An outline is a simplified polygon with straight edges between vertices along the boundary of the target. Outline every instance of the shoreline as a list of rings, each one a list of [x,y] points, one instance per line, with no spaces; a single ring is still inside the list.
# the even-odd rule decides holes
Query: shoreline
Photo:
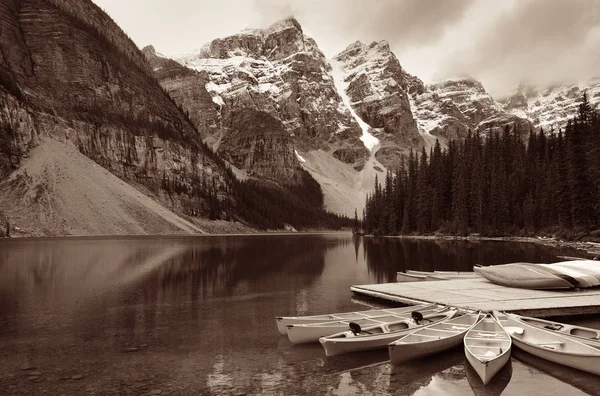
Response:
[[[243,233],[238,232],[226,233],[185,233],[163,234],[123,234],[101,235],[59,235],[43,236],[21,235],[14,235],[10,237],[0,237],[0,243],[14,241],[40,241],[63,240],[98,240],[121,239],[148,239],[159,238],[170,239],[214,237],[235,237],[258,236],[281,236],[304,235],[341,234],[347,234],[351,235],[351,231],[345,230],[315,230],[299,231],[295,232],[282,230],[280,231],[259,231]]]
[[[434,240],[456,240],[476,242],[481,241],[519,242],[522,243],[534,243],[546,246],[559,247],[568,247],[584,251],[589,255],[594,256],[600,259],[600,242],[576,241],[567,241],[556,239],[552,237],[518,237],[514,236],[498,237],[465,236],[445,235],[401,235],[397,236],[380,236],[386,238],[411,239]],[[378,238],[370,235],[364,237]]]

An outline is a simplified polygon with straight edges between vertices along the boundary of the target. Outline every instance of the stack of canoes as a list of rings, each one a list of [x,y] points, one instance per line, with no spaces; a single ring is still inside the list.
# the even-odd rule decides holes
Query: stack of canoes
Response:
[[[432,304],[415,307],[409,307],[395,310],[394,313],[390,313],[385,315],[373,316],[361,318],[357,318],[353,320],[347,319],[317,323],[303,324],[291,324],[287,325],[287,335],[291,342],[295,344],[314,342],[318,342],[320,337],[324,337],[343,332],[349,329],[350,322],[366,328],[382,325],[389,325],[398,326],[398,323],[404,323],[412,317],[412,312],[417,311],[426,318],[446,310],[449,308]]]
[[[395,341],[400,337],[411,332],[432,324],[435,324],[454,317],[457,313],[457,309],[448,309],[438,313],[423,316],[422,320],[417,320],[413,317],[399,321],[390,323],[384,323],[373,326],[369,326],[363,329],[359,326],[352,326],[349,330],[318,339],[325,350],[326,356],[333,356],[345,353],[375,349],[386,348],[389,343]]]
[[[460,279],[471,279],[479,277],[475,272],[468,272],[446,271],[431,271],[433,272],[410,270],[408,270],[404,272],[397,272],[397,276],[396,278],[397,282],[404,282],[427,281],[449,280]]]
[[[413,306],[396,308],[376,309],[363,311],[339,313],[296,317],[276,317],[277,327],[281,335],[288,335],[288,326],[292,325],[311,324],[345,320],[348,321],[354,321],[367,318],[371,318],[392,315],[409,313],[413,311],[418,311],[422,309],[438,308],[443,307],[436,304],[424,304]]]
[[[387,347],[392,364],[400,365],[410,360],[446,351],[463,343],[465,355],[473,370],[485,385],[509,362],[512,345],[540,358],[595,374],[600,376],[600,330],[501,312],[490,314],[468,311],[432,304],[425,304],[416,306],[303,317],[277,317],[278,328],[282,331],[281,323],[292,343],[320,342],[328,357],[346,353]]]
[[[486,267],[474,267],[474,271],[483,278],[500,285],[511,287],[534,289],[561,289],[586,288],[600,286],[600,262],[591,260],[575,260],[549,264],[515,263]]]

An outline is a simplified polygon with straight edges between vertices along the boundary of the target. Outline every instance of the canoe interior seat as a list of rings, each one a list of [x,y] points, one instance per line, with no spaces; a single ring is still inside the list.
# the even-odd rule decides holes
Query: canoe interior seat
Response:
[[[572,336],[573,335],[585,338],[594,339],[598,340],[598,332],[592,330],[588,330],[579,328],[574,328],[569,332]]]
[[[402,322],[403,323],[392,324],[394,325],[389,325],[390,332],[391,331],[396,331],[406,329],[410,328],[408,327],[410,326],[406,323]]]

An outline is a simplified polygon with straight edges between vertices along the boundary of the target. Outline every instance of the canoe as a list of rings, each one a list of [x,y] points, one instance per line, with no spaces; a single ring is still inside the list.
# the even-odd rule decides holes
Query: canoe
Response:
[[[560,334],[574,337],[580,341],[591,346],[600,347],[600,330],[586,327],[573,325],[547,320],[513,314],[505,313],[505,315],[510,317],[515,320],[546,330],[552,331]]]
[[[556,332],[531,325],[503,313],[495,312],[493,313],[499,320],[502,325],[510,334],[515,345],[526,352],[546,360],[594,374],[600,375],[600,350],[584,343],[574,337],[563,335]]]
[[[488,383],[510,359],[511,341],[511,337],[494,317],[488,314],[464,335],[464,346],[466,358],[478,375],[484,384]]]
[[[449,319],[414,331],[389,344],[388,349],[389,354],[392,364],[398,365],[410,360],[437,353],[453,348],[462,343],[465,333],[473,327],[485,315],[478,312]]]
[[[411,282],[424,281],[427,279],[427,275],[413,274],[411,273],[397,272],[396,282]]]
[[[458,277],[462,276],[469,277],[477,277],[476,273],[469,271],[440,271],[442,270],[428,271],[406,270],[405,273],[415,275],[419,275],[426,276],[433,275],[453,277]]]
[[[425,316],[424,319],[424,324],[415,323],[412,319],[406,319],[396,322],[366,327],[360,333],[355,334],[351,331],[345,331],[329,336],[320,338],[319,341],[325,350],[326,356],[333,356],[345,353],[359,351],[384,348],[391,342],[412,331],[454,317],[457,313],[457,309],[448,309],[450,310]]]
[[[478,277],[477,273],[471,272],[443,271],[435,271],[431,272],[421,271],[408,270],[405,272],[397,272],[396,282],[407,282],[440,280],[463,279],[472,279]]]
[[[432,305],[423,308],[407,307],[411,309],[404,312],[399,312],[395,314],[362,319],[331,321],[318,323],[289,325],[287,327],[287,334],[290,341],[295,344],[314,342],[318,342],[319,338],[331,335],[348,330],[350,322],[354,322],[363,327],[375,326],[381,324],[397,322],[403,319],[409,319],[412,312],[416,311],[420,312],[424,316],[442,312],[449,309],[447,306]]]
[[[587,288],[588,287],[595,287],[600,285],[600,262],[591,260],[570,260],[572,261],[567,261],[550,264],[544,264],[543,266],[560,272],[571,277],[577,281],[579,287]]]
[[[570,289],[574,288],[574,284],[565,276],[560,276],[554,273],[551,273],[548,269],[535,264],[527,263],[513,263],[487,267],[473,267],[474,271],[485,279],[497,284],[509,287],[533,289]]]
[[[472,274],[474,275],[460,275],[440,274],[434,273],[430,275],[427,275],[427,281],[444,280],[452,280],[469,279],[473,279],[478,277],[478,275],[474,273]]]
[[[281,335],[287,335],[287,325],[315,323],[321,323],[327,321],[352,320],[382,316],[393,314],[410,312],[434,305],[435,304],[424,304],[413,306],[394,308],[367,310],[362,311],[327,314],[297,317],[276,317],[277,327]]]

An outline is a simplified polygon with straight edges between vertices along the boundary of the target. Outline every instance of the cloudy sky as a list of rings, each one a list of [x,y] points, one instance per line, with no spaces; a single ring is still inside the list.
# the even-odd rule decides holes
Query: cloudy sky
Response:
[[[214,38],[234,34],[245,28],[265,27],[278,20],[292,15],[296,17],[306,33],[314,38],[327,56],[331,57],[356,40],[364,41],[387,40],[404,68],[428,83],[450,77],[471,76],[477,78],[494,96],[503,96],[521,82],[544,85],[566,80],[583,82],[592,77],[600,75],[600,0],[217,0],[93,0],[116,20],[140,47],[153,44],[159,52],[172,56],[191,52]]]

